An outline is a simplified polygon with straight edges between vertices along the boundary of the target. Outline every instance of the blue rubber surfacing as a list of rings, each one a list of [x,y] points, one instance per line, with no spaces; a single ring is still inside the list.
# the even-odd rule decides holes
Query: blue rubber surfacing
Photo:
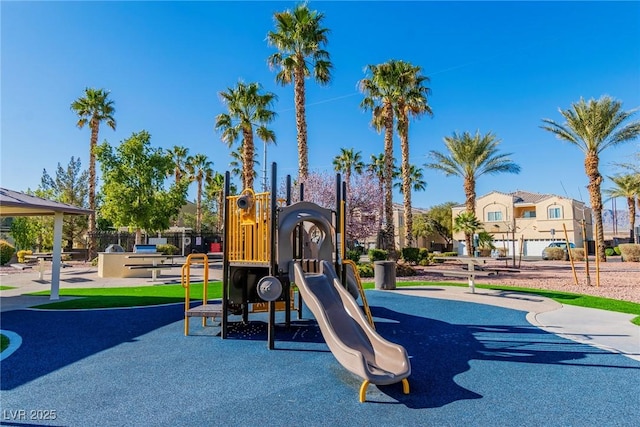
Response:
[[[640,362],[543,332],[526,321],[524,312],[477,304],[400,295],[392,292],[367,291],[379,334],[404,346],[412,359],[411,394],[403,395],[400,384],[382,387],[369,386],[366,404],[358,403],[358,390],[362,380],[343,369],[328,350],[314,320],[295,320],[291,330],[277,327],[276,350],[267,350],[265,316],[253,315],[249,326],[232,331],[227,341],[214,336],[218,328],[202,329],[198,318],[191,321],[191,337],[183,336],[182,305],[119,310],[63,311],[22,310],[2,313],[2,328],[19,334],[23,341],[20,348],[1,363],[1,424],[12,425],[7,411],[56,410],[56,419],[37,422],[46,425],[182,425],[196,423],[212,426],[343,425],[466,425],[479,426],[512,425],[634,425],[640,417],[637,392],[640,381]]]

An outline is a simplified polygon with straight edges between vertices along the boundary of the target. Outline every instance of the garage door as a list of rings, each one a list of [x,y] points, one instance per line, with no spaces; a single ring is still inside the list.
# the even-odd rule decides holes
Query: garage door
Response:
[[[525,243],[525,247],[524,256],[541,256],[543,249],[549,245],[553,240],[526,240]]]

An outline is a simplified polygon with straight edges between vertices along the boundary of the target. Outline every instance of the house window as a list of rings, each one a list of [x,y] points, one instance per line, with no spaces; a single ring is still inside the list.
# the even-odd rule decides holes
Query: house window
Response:
[[[487,220],[490,222],[501,221],[502,219],[502,212],[500,211],[496,211],[494,212],[488,212],[488,215]]]
[[[553,207],[548,209],[548,215],[549,219],[557,219],[562,218],[562,214],[561,209],[560,207]]]
[[[536,218],[536,211],[524,211],[522,217],[525,218]]]

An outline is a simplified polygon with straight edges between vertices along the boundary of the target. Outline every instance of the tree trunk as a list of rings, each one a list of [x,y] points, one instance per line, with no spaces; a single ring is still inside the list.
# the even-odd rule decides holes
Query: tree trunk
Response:
[[[254,174],[254,162],[253,162],[255,151],[253,140],[253,132],[251,128],[247,129],[243,129],[243,151],[242,155],[243,167],[243,189],[253,188]]]
[[[413,232],[411,190],[411,182],[409,156],[408,125],[408,121],[405,110],[401,109],[402,117],[399,117],[399,124],[398,128],[401,145],[401,162],[403,203],[405,230],[405,247],[413,247]]]
[[[597,232],[595,237],[598,253],[599,260],[602,262],[606,262],[606,256],[604,252],[604,235],[602,225],[602,211],[603,207],[601,193],[602,176],[599,172],[599,158],[597,152],[588,152],[585,158],[585,172],[589,179],[589,183],[587,187],[589,191],[590,197],[595,223],[597,227]],[[585,240],[588,236],[584,236]]]
[[[201,232],[202,224],[202,178],[197,178],[197,188],[196,211],[196,231],[198,234]]]
[[[305,79],[303,65],[294,70],[294,100],[296,112],[296,117],[297,139],[299,167],[298,173],[299,181],[304,183],[308,176],[308,159],[307,132],[305,104]],[[298,58],[301,64],[304,64],[304,58]]]
[[[385,250],[392,251],[395,249],[395,230],[393,218],[392,186],[393,166],[393,110],[391,104],[387,103],[384,107],[384,122],[385,132],[384,143],[385,165],[384,177],[385,183],[385,225],[386,245]]]
[[[87,252],[89,260],[93,260],[97,255],[96,220],[96,163],[95,152],[98,140],[99,126],[99,122],[93,118],[90,123],[91,133],[90,141],[89,164],[89,190],[88,194],[90,214],[89,213],[88,230],[88,235],[89,235]]]
[[[474,177],[464,177],[464,190],[466,198],[465,205],[466,211],[475,214],[476,197],[475,186],[475,181]]]
[[[635,212],[636,214],[635,205],[635,201],[633,197],[628,197],[627,200],[629,213],[630,231],[630,243],[634,243],[635,241]]]

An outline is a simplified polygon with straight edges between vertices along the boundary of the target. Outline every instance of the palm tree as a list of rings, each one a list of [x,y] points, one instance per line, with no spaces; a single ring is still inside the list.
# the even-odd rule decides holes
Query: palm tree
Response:
[[[520,167],[508,157],[511,153],[499,154],[498,147],[500,140],[490,132],[482,136],[478,130],[473,136],[468,132],[464,132],[460,135],[454,132],[453,136],[443,138],[448,151],[448,155],[432,150],[429,154],[435,161],[424,166],[444,172],[446,176],[458,176],[463,178],[463,185],[466,198],[465,204],[467,212],[471,213],[475,216],[476,192],[476,182],[478,177],[485,174],[508,173],[519,173]],[[467,247],[471,249],[471,236],[466,233]]]
[[[422,169],[417,168],[415,165],[409,165],[409,173],[410,179],[409,179],[411,191],[423,191],[426,189],[427,183],[424,179]],[[399,172],[395,174],[394,178],[401,178],[394,183],[394,187],[399,189],[400,193],[404,195],[404,179],[401,175],[401,171],[397,171]]]
[[[592,99],[587,102],[582,98],[576,103],[572,104],[572,109],[565,110],[559,109],[566,122],[562,125],[550,119],[542,119],[545,124],[542,128],[556,135],[557,138],[575,145],[585,154],[584,166],[589,182],[587,187],[589,191],[591,207],[595,215],[597,230],[596,240],[600,261],[606,261],[604,250],[604,235],[602,227],[602,205],[601,185],[603,178],[599,171],[599,154],[606,149],[635,139],[640,133],[640,121],[627,122],[636,111],[622,111],[622,102],[615,100],[608,96],[603,96],[598,100]]]
[[[230,152],[230,155],[232,159],[229,164],[231,174],[239,177],[242,181],[243,171],[242,153],[243,149],[241,145],[237,149]],[[255,160],[256,155],[254,150],[254,165],[255,167],[260,165],[259,161]],[[254,179],[257,178],[258,174],[254,167],[253,175]]]
[[[254,174],[254,158],[255,154],[254,137],[254,130],[259,139],[267,143],[276,143],[275,132],[265,126],[275,119],[276,113],[270,109],[277,98],[276,94],[269,92],[262,93],[262,86],[258,83],[252,83],[246,84],[240,81],[235,88],[228,88],[226,92],[219,93],[223,102],[227,105],[228,113],[221,113],[216,117],[215,130],[222,132],[222,139],[230,148],[241,136],[241,141],[243,173],[242,180],[243,188],[253,188]]]
[[[380,194],[384,194],[384,185],[385,181],[384,179],[385,161],[384,154],[382,153],[376,156],[372,154],[370,157],[371,162],[367,166],[367,170],[371,173],[378,179],[379,189]],[[382,206],[380,205],[378,214],[379,230],[382,226],[382,220],[384,211],[384,198]]]
[[[348,196],[350,193],[350,180],[352,171],[360,175],[365,167],[364,163],[361,159],[361,151],[355,152],[353,147],[350,149],[340,148],[340,154],[334,157],[333,162],[335,172],[344,172],[344,181],[346,184],[346,190]]]
[[[186,171],[186,163],[189,157],[188,154],[188,148],[176,145],[171,149],[167,150],[169,156],[174,164],[174,168],[173,175],[175,179],[175,183],[177,184],[181,181]],[[173,225],[177,227],[179,220],[178,216],[175,217]]]
[[[367,66],[367,73],[371,76],[360,80],[359,85],[360,91],[364,94],[364,98],[360,104],[361,108],[372,111],[372,124],[379,132],[384,130],[384,157],[385,163],[383,176],[385,183],[384,194],[385,228],[384,233],[385,249],[390,251],[394,250],[394,240],[395,232],[393,220],[392,180],[394,164],[393,149],[393,137],[394,109],[397,102],[398,94],[397,85],[401,79],[397,65],[397,61],[390,61],[383,64]]]
[[[203,185],[206,181],[210,180],[213,175],[212,162],[208,160],[207,156],[200,154],[196,154],[195,156],[191,157],[187,160],[187,168],[191,181],[195,181],[197,184],[196,209],[196,232],[200,234],[202,226],[202,205]]]
[[[113,116],[115,112],[114,101],[108,99],[110,92],[102,89],[85,88],[85,95],[72,102],[71,108],[78,116],[77,126],[81,129],[88,124],[91,131],[89,157],[89,208],[91,212],[89,216],[88,232],[89,236],[88,251],[89,259],[93,259],[96,255],[96,217],[95,213],[96,209],[96,166],[95,149],[97,145],[100,124],[104,122],[115,131],[116,126],[116,122]]]
[[[222,222],[224,210],[224,175],[218,172],[214,172],[205,182],[205,192],[210,200],[214,200],[217,206],[217,230],[219,233],[222,229]]]
[[[448,155],[433,150],[429,152],[434,161],[424,166],[444,172],[446,176],[458,176],[464,179],[464,190],[466,198],[465,204],[467,212],[475,213],[476,193],[475,189],[477,178],[485,174],[493,174],[506,172],[518,174],[521,168],[508,157],[512,153],[498,154],[498,147],[500,140],[490,132],[482,136],[478,130],[473,137],[468,131],[460,134],[454,132],[453,136],[444,138],[445,145],[448,151]]]
[[[413,245],[413,226],[411,193],[412,167],[409,163],[409,117],[419,117],[425,114],[432,116],[433,114],[427,98],[430,93],[430,89],[424,85],[429,82],[429,78],[421,74],[421,68],[399,60],[398,65],[401,70],[400,75],[402,79],[398,81],[398,88],[399,92],[396,105],[397,127],[401,148],[401,161],[402,187],[405,227],[405,236],[408,248]]]
[[[467,255],[472,256],[475,252],[474,248],[472,244],[472,235],[482,227],[481,223],[476,216],[474,212],[468,211],[462,211],[454,220],[453,227],[453,231],[458,232],[464,232],[467,250]]]
[[[328,29],[322,27],[324,14],[309,9],[306,3],[301,3],[292,10],[288,10],[274,14],[275,24],[275,31],[270,31],[267,35],[268,44],[279,50],[268,58],[268,63],[271,69],[280,69],[276,75],[276,82],[283,86],[294,83],[294,89],[299,167],[298,176],[300,182],[304,182],[308,175],[308,160],[307,129],[305,105],[305,81],[313,72],[314,80],[321,85],[330,83],[332,66],[329,54],[324,48],[328,42]]]
[[[634,243],[635,218],[636,210],[635,202],[636,197],[640,198],[640,175],[636,174],[626,174],[608,178],[615,184],[615,187],[604,190],[604,194],[611,198],[624,197],[628,204],[630,227],[630,243]]]
[[[167,150],[168,154],[173,162],[174,164],[174,176],[176,184],[181,180],[186,171],[186,162],[189,157],[188,155],[189,149],[182,146],[176,146],[171,149]]]

